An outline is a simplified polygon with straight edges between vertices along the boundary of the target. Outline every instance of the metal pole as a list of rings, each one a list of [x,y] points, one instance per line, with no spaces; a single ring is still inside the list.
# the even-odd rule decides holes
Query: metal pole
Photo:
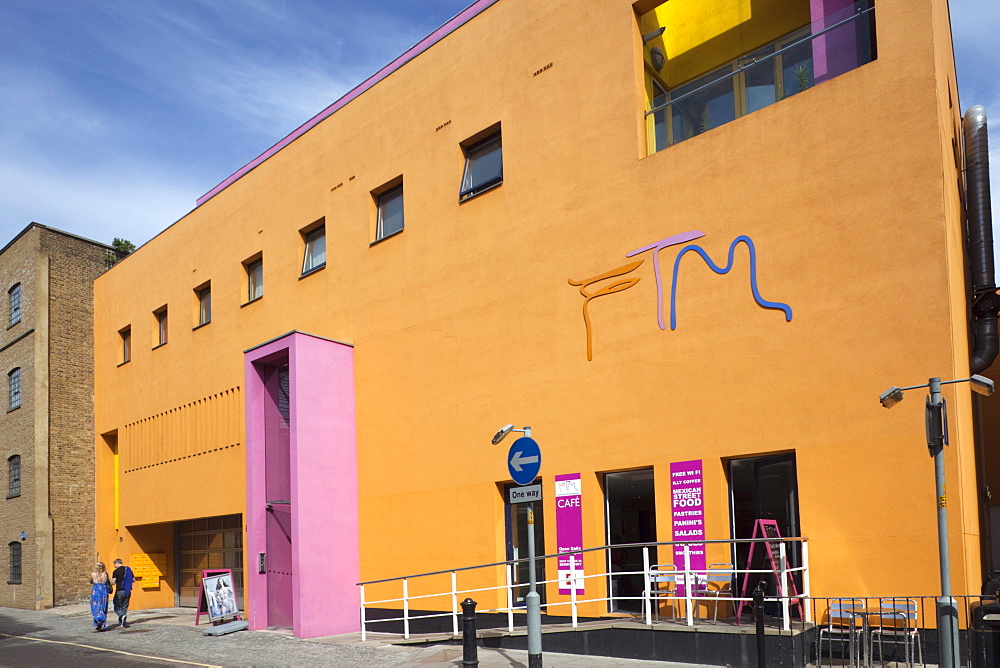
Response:
[[[462,611],[463,656],[462,667],[476,667],[479,665],[478,656],[475,609],[477,602],[468,597],[461,603]]]
[[[754,609],[756,636],[757,664],[758,668],[766,668],[765,635],[764,612],[764,584],[762,580],[752,594]]]
[[[937,601],[938,630],[941,668],[959,668],[958,655],[958,635],[957,604],[951,593],[949,552],[948,547],[947,502],[945,480],[945,464],[943,442],[939,439],[934,445],[932,454],[934,461],[935,474],[940,575],[942,595]],[[933,406],[941,403],[941,380],[938,376],[929,379],[930,400]]]
[[[535,545],[533,502],[528,502],[528,533],[529,571],[529,592],[526,597],[527,620],[528,664],[529,668],[542,668],[540,616],[540,599],[536,589],[536,577],[535,560],[536,556]]]

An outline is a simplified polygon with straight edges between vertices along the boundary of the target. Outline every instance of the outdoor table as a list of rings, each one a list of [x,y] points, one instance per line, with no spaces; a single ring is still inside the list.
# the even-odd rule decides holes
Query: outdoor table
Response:
[[[850,616],[860,618],[862,622],[861,632],[862,636],[862,648],[864,652],[864,666],[867,668],[872,668],[872,661],[869,630],[869,617],[883,614],[882,609],[876,610],[857,610],[849,611]],[[855,634],[850,634],[850,649],[852,666],[854,664],[854,659],[856,648]],[[861,656],[858,652],[858,664],[861,665]]]

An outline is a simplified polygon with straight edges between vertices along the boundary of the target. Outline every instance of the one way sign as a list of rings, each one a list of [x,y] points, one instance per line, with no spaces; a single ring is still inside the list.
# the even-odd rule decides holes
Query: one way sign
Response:
[[[518,439],[512,444],[508,453],[508,468],[511,478],[520,485],[526,485],[530,483],[537,477],[541,464],[541,455],[539,445],[531,437],[523,437]]]

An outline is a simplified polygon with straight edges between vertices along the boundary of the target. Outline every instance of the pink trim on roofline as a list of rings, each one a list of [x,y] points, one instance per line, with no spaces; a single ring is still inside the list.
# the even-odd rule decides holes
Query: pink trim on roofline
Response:
[[[196,208],[204,203],[259,165],[332,114],[388,76],[490,6],[499,0],[477,0],[475,2],[394,60],[316,115],[240,169],[204,195],[196,200]]]

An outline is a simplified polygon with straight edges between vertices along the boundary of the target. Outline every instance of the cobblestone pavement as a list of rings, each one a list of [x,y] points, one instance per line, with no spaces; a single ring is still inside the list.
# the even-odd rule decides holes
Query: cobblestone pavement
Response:
[[[457,646],[394,646],[384,637],[361,642],[359,633],[304,640],[283,632],[267,631],[242,631],[218,637],[202,636],[206,625],[194,626],[194,612],[185,608],[176,608],[136,611],[129,614],[130,629],[121,629],[114,626],[104,632],[94,633],[88,605],[69,605],[42,611],[31,611],[0,608],[0,665],[38,665],[44,661],[30,659],[33,647],[37,647],[36,656],[41,659],[43,650],[58,645],[60,652],[77,650],[88,658],[78,663],[92,663],[96,650],[116,665],[139,664],[231,666],[375,666],[422,667],[433,666],[461,666],[462,650]],[[544,653],[543,662],[546,667],[575,666],[639,668],[643,666],[665,668],[705,668],[678,663],[643,661]],[[478,656],[481,667],[527,666],[527,652],[515,650],[481,649]],[[4,647],[20,650],[4,652]]]

